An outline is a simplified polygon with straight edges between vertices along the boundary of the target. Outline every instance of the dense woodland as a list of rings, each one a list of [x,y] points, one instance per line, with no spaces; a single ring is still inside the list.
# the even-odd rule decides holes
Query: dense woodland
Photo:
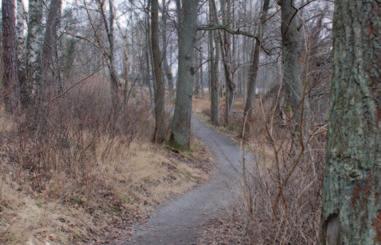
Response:
[[[202,227],[197,239],[198,244],[381,244],[381,3],[376,0],[8,0],[2,0],[1,37],[0,186],[0,244],[44,244],[47,240],[55,244],[107,244],[120,239],[128,241],[133,224],[141,223],[164,201],[212,181],[218,160],[212,146],[195,135],[194,120],[232,139],[239,148],[240,159],[235,164],[239,173],[239,198],[230,204],[228,214],[218,217],[220,221]],[[196,240],[185,244],[196,244]]]

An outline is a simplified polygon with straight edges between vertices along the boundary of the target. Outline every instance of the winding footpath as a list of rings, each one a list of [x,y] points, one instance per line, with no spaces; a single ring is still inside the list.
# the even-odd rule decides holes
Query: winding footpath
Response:
[[[231,205],[240,196],[240,158],[241,158],[239,146],[228,137],[223,135],[194,116],[192,122],[192,130],[194,135],[204,143],[215,157],[216,163],[215,169],[212,173],[208,182],[203,184],[175,199],[165,203],[156,210],[146,224],[135,227],[133,237],[128,241],[122,244],[129,245],[190,245],[195,244],[203,225],[211,219],[215,218]]]

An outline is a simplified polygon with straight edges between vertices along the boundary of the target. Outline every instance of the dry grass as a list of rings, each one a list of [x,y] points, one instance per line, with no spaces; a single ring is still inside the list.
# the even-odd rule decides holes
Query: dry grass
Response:
[[[91,184],[96,186],[79,186],[63,174],[55,173],[42,193],[33,192],[27,181],[20,184],[12,179],[6,172],[16,170],[12,167],[1,163],[3,169],[0,181],[0,244],[24,244],[29,241],[33,244],[43,244],[47,242],[59,244],[85,243],[109,233],[104,239],[111,239],[135,222],[144,219],[156,205],[169,198],[185,192],[199,183],[206,180],[208,175],[204,170],[191,165],[187,159],[169,152],[165,148],[145,142],[133,142],[129,148],[120,147],[120,151],[115,148],[108,158],[104,159],[93,171]],[[191,161],[199,161],[208,164],[210,157],[204,152],[200,152],[205,155]],[[23,170],[17,170],[21,179],[27,179]],[[198,155],[200,150],[196,148],[192,155]],[[114,227],[121,230],[110,230]]]
[[[109,98],[102,89],[97,88],[97,84],[109,84],[97,76],[94,86],[81,86],[47,108],[46,112],[49,119],[42,131],[33,131],[23,115],[11,118],[0,111],[0,244],[94,244],[110,241],[129,232],[134,223],[143,221],[156,206],[165,200],[186,191],[207,179],[211,161],[210,155],[198,141],[192,143],[192,151],[182,154],[173,153],[164,146],[158,146],[150,143],[152,120],[148,102],[141,96],[131,99],[129,105],[119,113],[119,117],[110,117]]]

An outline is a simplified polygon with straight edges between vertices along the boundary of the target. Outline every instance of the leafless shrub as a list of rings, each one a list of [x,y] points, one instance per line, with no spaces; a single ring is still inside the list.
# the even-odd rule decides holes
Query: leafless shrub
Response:
[[[325,144],[326,125],[312,119],[312,116],[303,116],[304,120],[298,123],[296,128],[293,117],[282,119],[277,108],[277,103],[265,101],[261,98],[257,109],[256,130],[255,135],[262,135],[255,140],[254,149],[256,157],[255,167],[251,169],[247,168],[244,177],[245,205],[248,215],[246,220],[248,235],[251,239],[251,244],[319,244],[321,189]]]
[[[121,147],[125,148],[136,138],[144,134],[150,123],[150,115],[148,103],[144,98],[131,100],[132,105],[121,105],[116,113],[112,109],[107,89],[98,88],[109,84],[100,78],[92,78],[88,83],[94,85],[79,87],[64,96],[55,98],[41,108],[39,113],[33,107],[27,116],[18,118],[17,130],[2,138],[8,144],[2,144],[3,150],[13,162],[29,171],[34,189],[38,191],[43,191],[50,179],[58,174],[79,185],[90,186],[95,179],[96,171],[99,162],[99,154],[103,160]],[[35,121],[26,119],[34,118],[33,115],[38,113],[39,117],[43,116],[43,124],[39,119],[39,127],[35,127]]]

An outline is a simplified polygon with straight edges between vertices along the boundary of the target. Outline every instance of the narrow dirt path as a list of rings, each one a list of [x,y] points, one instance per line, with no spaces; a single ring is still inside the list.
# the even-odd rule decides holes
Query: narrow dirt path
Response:
[[[166,203],[159,207],[146,224],[136,227],[132,239],[123,244],[152,245],[187,245],[196,244],[199,232],[203,225],[209,220],[217,216],[235,200],[236,200],[240,192],[240,151],[239,146],[228,137],[218,132],[204,123],[194,116],[192,120],[192,128],[194,136],[198,137],[210,150],[214,154],[216,161],[216,167],[208,182],[177,198]]]

